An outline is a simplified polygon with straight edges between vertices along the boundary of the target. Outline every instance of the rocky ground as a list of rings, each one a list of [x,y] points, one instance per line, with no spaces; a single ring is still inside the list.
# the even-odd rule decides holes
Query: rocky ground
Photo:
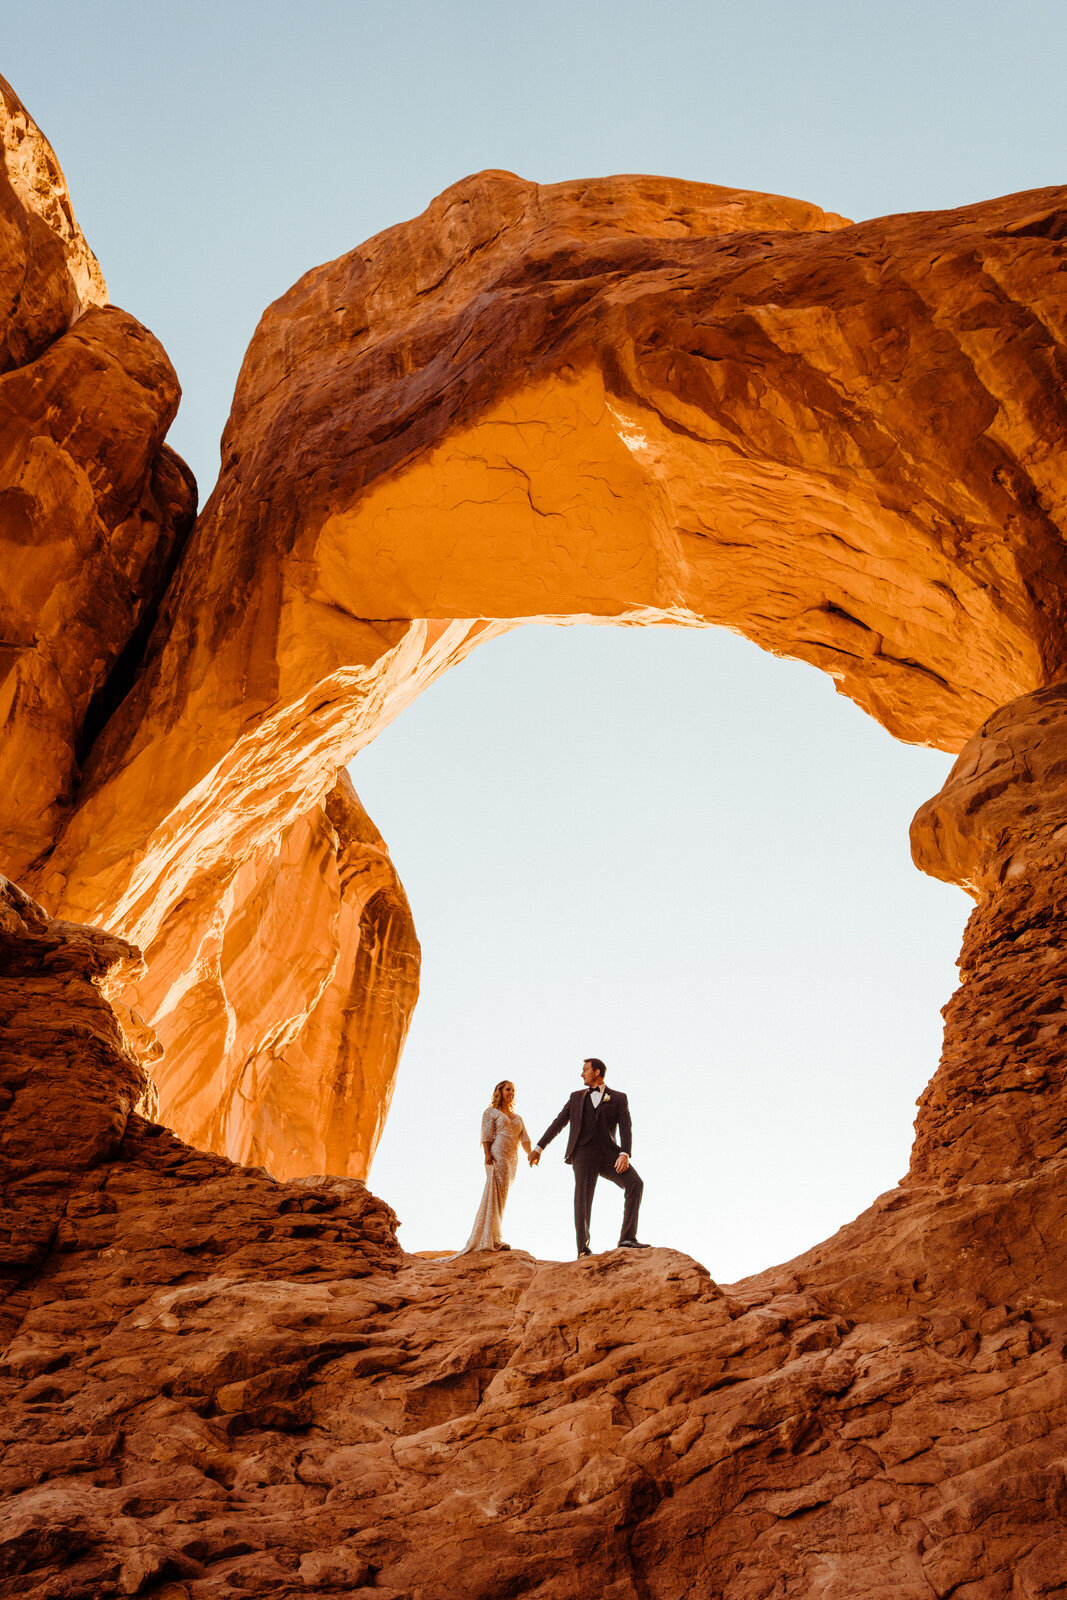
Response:
[[[24,1295],[21,1319],[3,1358],[1,1595],[34,1597],[367,1595],[424,1600],[598,1594],[630,1600],[681,1600],[681,1596],[992,1597],[1067,1593],[1067,1484],[1067,1320],[1061,1306],[984,1305],[978,1296],[862,1322],[838,1314],[827,1296],[798,1290],[723,1292],[695,1261],[667,1249],[636,1257],[617,1251],[579,1263],[538,1263],[522,1253],[430,1262],[389,1252],[385,1211],[352,1184],[282,1185],[268,1210],[257,1178],[220,1175],[165,1133],[135,1120],[113,1162],[68,1210],[55,1253]],[[367,1212],[379,1263],[370,1269],[354,1221]]]
[[[131,1108],[144,1097],[146,1075],[102,990],[134,955],[116,939],[50,919],[7,885],[0,917],[0,1181],[4,1340],[0,1368],[0,1597],[83,1600],[135,1594],[189,1600],[235,1595],[380,1595],[385,1600],[567,1600],[590,1591],[619,1600],[929,1599],[999,1600],[1067,1595],[1067,1313],[1061,1296],[1063,1159],[978,1191],[918,1184],[890,1193],[835,1239],[789,1267],[723,1291],[697,1262],[667,1248],[546,1264],[517,1251],[452,1260],[405,1256],[396,1243],[395,1216],[356,1179],[276,1180],[191,1148]]]

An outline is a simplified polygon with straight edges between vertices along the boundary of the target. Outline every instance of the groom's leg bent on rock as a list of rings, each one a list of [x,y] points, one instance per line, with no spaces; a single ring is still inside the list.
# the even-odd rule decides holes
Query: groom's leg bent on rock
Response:
[[[631,1164],[624,1173],[615,1172],[614,1159],[606,1159],[600,1169],[600,1175],[608,1179],[624,1190],[624,1208],[619,1240],[636,1240],[639,1210],[643,1191],[643,1181]]]
[[[587,1147],[580,1147],[575,1153],[572,1161],[575,1183],[574,1209],[577,1249],[579,1255],[589,1250],[591,1209],[596,1184],[600,1171],[600,1162],[595,1152],[590,1152]]]

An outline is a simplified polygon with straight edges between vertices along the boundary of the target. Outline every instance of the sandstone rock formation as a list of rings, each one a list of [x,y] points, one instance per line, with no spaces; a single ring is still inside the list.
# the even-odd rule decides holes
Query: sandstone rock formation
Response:
[[[345,1595],[405,1600],[493,1600],[502,1594],[652,1600],[704,1595],[733,1600],[1037,1599],[1064,1595],[1067,1417],[1067,1270],[1062,1153],[963,1177],[919,1172],[811,1255],[724,1292],[694,1261],[667,1249],[553,1265],[516,1252],[436,1262],[400,1255],[389,1212],[354,1179],[305,1179],[286,1184],[191,1149],[129,1109],[143,1077],[94,984],[130,952],[106,936],[50,921],[16,892],[3,890],[3,952],[16,987],[0,992],[0,1197],[8,1227],[5,1353],[0,1360],[0,1598],[82,1600],[141,1594],[172,1600]],[[945,1051],[950,1095],[969,1011],[962,1006]],[[39,1203],[63,1177],[63,1206],[40,1237]],[[990,797],[985,850],[997,851],[1003,809]],[[991,1028],[1009,1057],[1016,1018],[1006,1008]],[[1050,1077],[1015,1116],[1061,1100]],[[90,1136],[74,1149],[65,1135],[90,1108]],[[975,1123],[955,1130],[954,1149],[984,1137]],[[8,1013],[30,989],[37,1014]],[[1017,820],[1034,799],[1019,778]],[[940,1125],[932,1100],[920,1120]]]
[[[201,1149],[219,1150],[275,1173],[365,1176],[383,1127],[418,985],[418,947],[402,887],[383,843],[342,769],[324,802],[246,858],[226,886],[216,918],[203,926],[204,899],[192,899],[176,906],[158,940],[147,948],[147,972],[125,986],[125,996],[168,1042],[154,1075],[168,1117]],[[181,950],[183,965],[175,975],[174,950]]]
[[[145,329],[109,303],[100,269],[74,220],[64,180],[51,150],[10,87],[0,79],[3,164],[0,168],[0,608],[0,701],[5,781],[0,790],[0,832],[5,870],[20,875],[50,845],[71,801],[81,757],[140,651],[195,514],[196,492],[190,471],[163,442],[177,409],[180,390],[164,351]]]
[[[968,925],[960,958],[962,984],[946,1011],[946,1037],[941,1069],[921,1101],[912,1171],[938,1180],[996,1184],[1033,1178],[1048,1163],[1067,1154],[1067,1009],[1067,954],[1063,947],[1064,910],[1067,896],[1067,687],[1059,683],[998,711],[964,748],[941,793],[920,810],[911,828],[915,862],[930,874],[964,885],[980,902]],[[1057,1231],[1051,1230],[1047,1249],[1058,1264]]]
[[[266,313],[245,359],[224,441],[221,479],[188,545],[136,682],[93,746],[77,805],[28,885],[55,912],[108,926],[147,952],[151,984],[133,998],[167,1046],[167,1109],[179,1130],[235,1155],[268,1151],[280,1174],[315,1170],[340,1110],[323,1100],[319,1124],[282,1149],[257,1062],[286,1059],[300,1021],[281,969],[219,956],[220,939],[238,949],[264,856],[317,821],[339,770],[420,688],[486,636],[529,619],[728,624],[772,650],[815,662],[896,734],[957,749],[995,707],[1046,682],[1064,663],[1063,321],[1056,190],[946,212],[849,226],[800,202],[662,179],[618,178],[540,188],[499,172],[457,184],[419,217],[308,275]],[[395,970],[363,991],[363,1033],[394,1038]],[[323,1083],[352,1081],[309,1016],[300,1047]],[[194,968],[213,996],[201,1033],[189,1028],[183,1001]],[[416,950],[398,885],[388,913],[409,974]],[[282,1117],[295,1123],[303,1101],[273,1072]],[[371,1149],[380,1100],[369,1099],[359,1148]],[[225,1108],[212,1116],[201,1093],[210,1074]],[[277,976],[281,1014],[262,1006]],[[375,949],[375,928],[360,925],[361,950]]]
[[[372,1595],[391,1600],[567,1600],[590,1591],[617,1600],[1050,1600],[1067,1595],[1067,1113],[1064,1108],[1067,690],[1064,686],[1064,192],[1042,191],[952,212],[849,226],[797,202],[657,179],[620,178],[541,189],[500,173],[458,184],[418,219],[311,273],[264,316],[238,385],[219,485],[190,537],[191,481],[162,442],[178,388],[152,337],[107,301],[48,146],[5,85],[0,533],[5,545],[5,858],[77,922],[57,919],[5,879],[0,894],[0,1600]],[[515,1253],[442,1263],[403,1256],[391,1212],[358,1181],[381,1124],[418,977],[412,920],[386,851],[341,770],[354,750],[477,640],[532,618],[732,625],[771,649],[816,662],[895,733],[963,751],[943,790],[914,821],[916,862],[976,895],[938,1073],[922,1099],[910,1175],[839,1234],[787,1265],[726,1290],[670,1249],[556,1265]],[[190,1148],[159,1117],[203,1141],[274,1170]]]
[[[58,825],[74,804],[95,737],[130,688],[196,512],[192,474],[162,441],[177,409],[180,389],[166,356],[149,332],[109,302],[100,269],[78,228],[55,155],[11,89],[0,79],[4,164],[0,178],[0,707],[5,782],[0,788],[2,866],[33,882],[32,862],[48,861]],[[160,907],[168,960],[156,961],[149,939],[150,971],[125,995],[130,1007],[153,1021],[170,1049],[159,1069],[169,1116],[198,1142],[284,1172],[366,1172],[381,1128],[417,988],[418,946],[403,892],[384,847],[342,770],[305,809],[276,830],[252,820],[254,842],[211,864],[187,854],[185,889]],[[150,817],[129,812],[99,823],[130,862],[142,857]],[[289,780],[276,768],[260,775],[272,795]],[[109,909],[100,919],[116,928],[122,918]],[[303,907],[304,927],[290,912]]]

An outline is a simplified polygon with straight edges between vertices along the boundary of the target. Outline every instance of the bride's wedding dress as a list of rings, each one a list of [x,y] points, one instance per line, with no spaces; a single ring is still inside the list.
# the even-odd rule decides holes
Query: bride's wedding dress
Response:
[[[521,1117],[490,1106],[483,1115],[480,1137],[482,1143],[491,1143],[492,1165],[487,1165],[485,1187],[470,1237],[458,1255],[501,1247],[501,1223],[506,1198],[517,1168],[519,1145],[529,1154],[531,1142]]]

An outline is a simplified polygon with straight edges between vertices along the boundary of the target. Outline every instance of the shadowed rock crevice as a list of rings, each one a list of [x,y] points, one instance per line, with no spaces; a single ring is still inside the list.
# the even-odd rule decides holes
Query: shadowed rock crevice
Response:
[[[166,445],[154,464],[150,497],[154,507],[174,507],[172,538],[152,551],[152,567],[141,572],[139,585],[144,599],[143,609],[106,677],[90,698],[75,743],[75,761],[83,769],[98,736],[139,678],[147,643],[159,623],[162,605],[195,522],[197,505],[197,485],[189,467]]]

